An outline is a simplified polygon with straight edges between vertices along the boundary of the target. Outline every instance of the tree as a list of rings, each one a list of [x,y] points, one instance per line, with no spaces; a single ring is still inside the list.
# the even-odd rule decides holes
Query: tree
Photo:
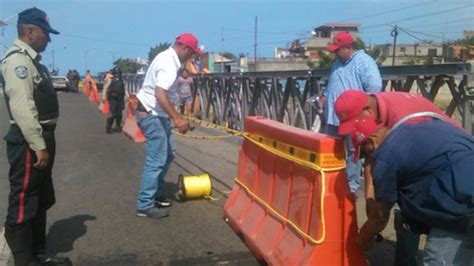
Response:
[[[127,59],[119,58],[114,62],[114,66],[119,67],[123,73],[136,73],[140,67],[140,66],[135,60],[131,59]]]
[[[358,50],[363,49],[365,50],[366,46],[363,40],[358,37],[357,37],[354,43],[355,44],[355,48]]]
[[[149,62],[151,62],[156,56],[158,54],[163,51],[167,49],[171,46],[171,43],[165,42],[164,43],[160,43],[160,44],[150,48],[148,55]]]
[[[334,60],[334,55],[335,54],[326,52],[321,49],[322,50],[318,50],[318,52],[320,59],[319,64],[319,68],[325,69],[331,67]]]
[[[237,56],[230,52],[222,52],[224,53],[220,53],[218,54],[228,59],[234,60],[237,59]]]
[[[433,65],[434,63],[433,57],[429,56],[429,58],[428,56],[424,63],[426,65]]]
[[[366,53],[373,58],[374,60],[378,60],[376,59],[380,56],[381,52],[380,49],[376,48],[375,48],[371,50],[366,51],[368,52]]]

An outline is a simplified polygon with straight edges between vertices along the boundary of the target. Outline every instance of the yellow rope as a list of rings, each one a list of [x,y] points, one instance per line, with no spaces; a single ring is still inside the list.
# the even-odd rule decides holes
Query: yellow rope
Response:
[[[184,117],[184,118],[197,124],[205,127],[218,129],[235,134],[230,136],[241,135],[259,147],[269,152],[285,159],[315,170],[319,172],[321,176],[320,210],[321,228],[320,238],[315,239],[292,221],[287,218],[276,210],[268,203],[262,199],[240,180],[236,176],[235,180],[246,192],[263,205],[278,218],[291,226],[300,234],[307,238],[311,242],[315,244],[319,244],[325,241],[326,230],[324,210],[324,202],[326,187],[325,172],[338,171],[345,168],[345,161],[342,159],[339,160],[335,154],[327,164],[335,166],[325,168],[325,161],[320,162],[323,166],[318,164],[317,160],[302,159],[294,154],[311,154],[311,152],[304,149],[279,142],[260,136],[254,134],[244,133],[208,122],[190,117]],[[266,145],[261,142],[271,143],[274,145]],[[281,147],[287,148],[286,150]]]

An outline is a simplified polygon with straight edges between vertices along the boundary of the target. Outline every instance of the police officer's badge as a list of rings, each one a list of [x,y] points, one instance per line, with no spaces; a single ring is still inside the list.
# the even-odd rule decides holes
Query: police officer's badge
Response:
[[[28,69],[27,67],[23,65],[20,65],[15,68],[15,73],[17,77],[21,79],[25,79],[28,75]]]

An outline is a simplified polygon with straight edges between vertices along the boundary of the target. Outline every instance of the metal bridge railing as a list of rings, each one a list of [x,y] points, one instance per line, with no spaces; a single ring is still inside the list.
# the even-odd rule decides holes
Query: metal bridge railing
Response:
[[[299,128],[310,129],[317,113],[307,101],[310,97],[319,94],[326,84],[329,77],[329,70],[315,70],[311,71],[289,71],[202,74],[194,76],[193,95],[193,104],[199,111],[195,115],[205,120],[235,129],[242,130],[244,126],[244,117],[248,115],[261,115]],[[423,96],[439,105],[444,105],[447,116],[460,118],[463,127],[474,136],[473,116],[474,102],[474,67],[470,64],[443,64],[435,65],[380,67],[383,80],[383,87],[385,91],[409,91],[415,89]],[[143,81],[143,76],[134,75],[124,78],[130,92],[136,92]],[[450,91],[447,96],[440,93],[443,87]]]

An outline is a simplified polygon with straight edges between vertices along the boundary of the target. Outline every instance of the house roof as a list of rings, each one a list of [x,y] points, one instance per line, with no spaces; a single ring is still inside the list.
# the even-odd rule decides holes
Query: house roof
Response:
[[[328,28],[332,29],[339,28],[356,28],[357,30],[360,28],[360,24],[356,23],[327,23],[325,24],[315,28],[315,30],[320,29],[324,29]]]

